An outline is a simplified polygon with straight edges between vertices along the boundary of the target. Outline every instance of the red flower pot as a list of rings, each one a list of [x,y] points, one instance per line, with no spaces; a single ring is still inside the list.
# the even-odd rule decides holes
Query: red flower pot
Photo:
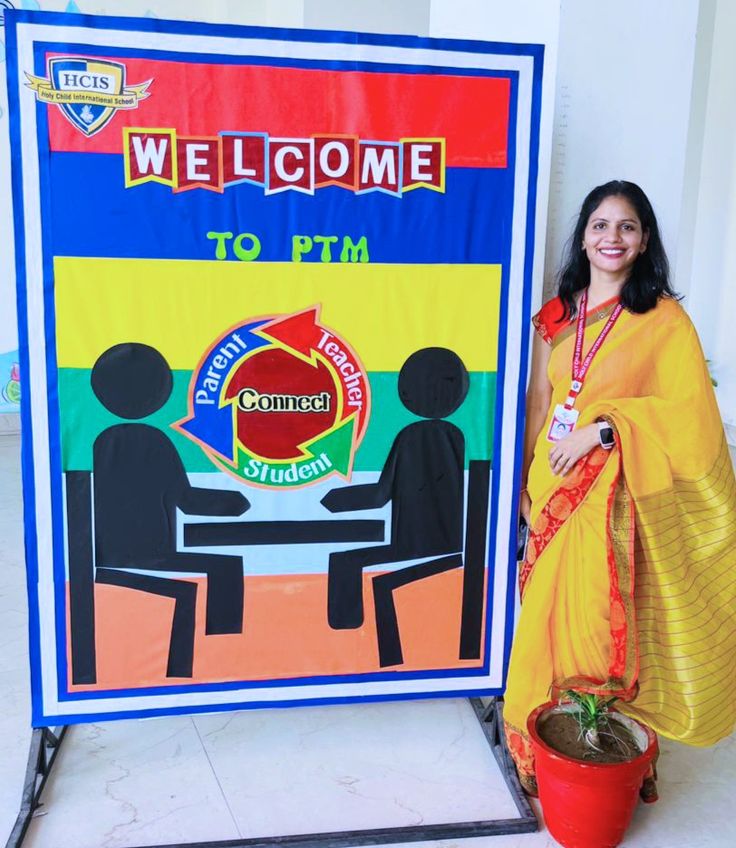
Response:
[[[649,728],[621,714],[617,715],[632,733],[643,753],[629,762],[609,764],[588,763],[568,757],[552,749],[539,736],[536,725],[548,710],[565,708],[551,702],[534,709],[528,719],[527,726],[534,752],[536,774],[540,800],[549,833],[565,848],[613,848],[620,843],[631,820],[642,782],[657,752],[657,737]]]

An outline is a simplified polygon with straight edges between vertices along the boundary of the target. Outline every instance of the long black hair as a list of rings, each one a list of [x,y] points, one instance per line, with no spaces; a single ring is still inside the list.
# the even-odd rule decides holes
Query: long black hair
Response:
[[[648,198],[638,185],[628,181],[614,180],[594,188],[584,200],[573,232],[566,246],[563,263],[558,274],[558,292],[563,304],[563,318],[573,319],[577,311],[574,294],[588,287],[590,280],[590,263],[585,251],[581,249],[585,231],[590,216],[607,197],[618,196],[625,198],[634,208],[641,223],[643,232],[648,234],[647,249],[637,256],[621,292],[621,301],[624,307],[635,313],[644,313],[654,308],[661,297],[678,297],[669,282],[669,265],[662,242],[655,214]]]

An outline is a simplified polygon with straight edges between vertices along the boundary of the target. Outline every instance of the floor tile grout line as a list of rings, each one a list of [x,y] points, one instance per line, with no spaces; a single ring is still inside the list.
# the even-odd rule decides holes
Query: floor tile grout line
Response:
[[[230,805],[229,801],[215,769],[204,741],[195,720],[195,716],[190,716],[190,719],[197,735],[212,772],[232,820],[239,838],[245,838],[240,829],[238,822]]]

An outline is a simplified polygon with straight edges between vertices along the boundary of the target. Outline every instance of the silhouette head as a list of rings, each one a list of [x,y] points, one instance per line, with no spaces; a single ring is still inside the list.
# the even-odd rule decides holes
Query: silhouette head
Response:
[[[106,409],[120,417],[128,419],[140,419],[160,409],[166,402],[171,394],[173,382],[171,370],[165,359],[156,349],[142,343],[122,343],[109,348],[97,360],[91,372],[91,385],[96,396]]]
[[[433,347],[422,349],[411,354],[402,367],[398,378],[398,393],[403,404],[410,412],[425,418],[443,418],[451,414],[460,407],[466,397],[469,386],[469,375],[460,357],[450,349]]]

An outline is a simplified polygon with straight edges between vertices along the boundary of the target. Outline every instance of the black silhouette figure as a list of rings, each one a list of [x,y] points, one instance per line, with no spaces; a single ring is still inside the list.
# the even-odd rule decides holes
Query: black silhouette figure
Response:
[[[469,378],[463,362],[453,351],[442,348],[426,348],[413,353],[405,362],[399,375],[398,388],[400,399],[408,410],[426,419],[406,426],[396,437],[377,483],[332,489],[321,502],[331,512],[371,509],[392,503],[390,544],[335,553],[330,556],[328,578],[328,622],[333,629],[358,628],[364,623],[362,569],[373,565],[430,557],[437,559],[374,577],[373,584],[380,666],[401,664],[403,659],[393,593],[398,587],[463,565],[464,460],[465,438],[459,428],[443,419],[461,406],[468,392]],[[481,601],[479,596],[471,604],[479,633]],[[483,554],[481,550],[481,582],[483,578]],[[470,655],[479,655],[470,648]]]
[[[187,580],[134,573],[130,571],[181,572],[207,575],[206,634],[223,634],[243,632],[243,570],[241,557],[177,552],[176,547],[176,508],[190,514],[217,516],[239,516],[250,507],[246,498],[240,492],[192,488],[174,445],[162,431],[141,422],[112,425],[98,436],[93,447],[95,581],[175,598],[175,602],[167,669],[167,677],[192,677],[197,584]],[[104,351],[95,364],[90,378],[95,395],[110,412],[127,419],[138,419],[159,410],[168,399],[172,389],[172,373],[164,357],[156,349],[139,343],[124,343]],[[78,496],[70,501],[70,524],[80,500]],[[70,541],[70,583],[75,561]]]

